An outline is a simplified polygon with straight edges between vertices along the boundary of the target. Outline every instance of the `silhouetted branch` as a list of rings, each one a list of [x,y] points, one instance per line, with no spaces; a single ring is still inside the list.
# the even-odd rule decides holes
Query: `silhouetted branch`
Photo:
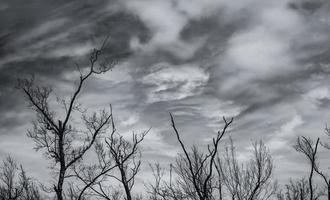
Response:
[[[192,154],[188,153],[188,152],[181,138],[178,130],[175,124],[174,116],[170,113],[172,127],[176,135],[178,141],[184,153],[177,162],[177,171],[182,179],[181,186],[184,186],[187,193],[191,196],[197,196],[199,200],[208,200],[212,198],[212,194],[215,187],[212,181],[214,165],[215,160],[218,150],[219,143],[223,137],[231,123],[233,122],[233,117],[228,121],[223,116],[224,125],[223,129],[217,133],[216,137],[212,139],[212,144],[208,146],[208,154],[203,154],[198,152],[197,148],[193,148]],[[183,185],[190,185],[191,182],[192,188]]]
[[[308,180],[309,186],[310,195],[309,199],[311,200],[315,200],[314,190],[313,181],[314,170],[316,165],[316,157],[319,143],[320,139],[318,138],[315,144],[316,145],[314,145],[312,140],[303,136],[299,137],[298,136],[297,141],[295,146],[296,151],[303,153],[307,158],[309,160],[310,166],[310,171]]]
[[[115,62],[109,64],[109,65],[96,68],[96,63],[104,48],[106,40],[105,40],[100,49],[94,49],[90,57],[90,65],[88,71],[85,75],[80,72],[80,75],[78,84],[74,91],[72,96],[68,102],[64,100],[60,100],[61,107],[64,107],[65,112],[62,119],[56,117],[49,104],[50,100],[49,97],[53,90],[49,87],[34,86],[34,79],[25,79],[19,81],[19,87],[25,95],[31,108],[36,112],[37,118],[33,125],[33,130],[28,131],[28,136],[34,140],[36,150],[44,150],[46,157],[54,162],[54,165],[59,167],[57,183],[53,186],[53,190],[56,194],[58,200],[64,200],[63,190],[64,180],[72,175],[69,172],[74,165],[79,163],[79,162],[86,153],[93,146],[97,139],[108,127],[111,122],[112,114],[113,113],[102,110],[99,114],[95,113],[91,116],[86,116],[80,108],[80,104],[76,102],[80,93],[85,83],[93,74],[99,74],[104,73],[111,69],[114,66]],[[73,127],[72,114],[76,111],[82,114],[83,123],[85,124],[87,131],[82,131]],[[73,142],[81,142],[81,145],[73,145]],[[81,134],[85,136],[85,138],[81,140],[80,139]]]

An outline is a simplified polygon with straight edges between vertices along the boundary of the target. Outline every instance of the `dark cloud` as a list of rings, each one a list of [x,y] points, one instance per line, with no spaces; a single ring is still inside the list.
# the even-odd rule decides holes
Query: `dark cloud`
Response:
[[[1,13],[1,19],[0,23],[2,27],[0,45],[0,54],[2,58],[0,66],[1,71],[0,76],[0,87],[1,91],[0,98],[1,111],[21,109],[23,101],[23,95],[14,88],[17,82],[17,78],[28,77],[32,75],[36,76],[40,81],[44,81],[44,84],[51,85],[62,79],[63,74],[69,73],[76,70],[75,63],[77,63],[83,67],[88,65],[88,56],[93,48],[98,48],[106,37],[110,36],[105,49],[105,58],[110,60],[114,59],[119,60],[128,57],[131,53],[129,46],[129,40],[133,35],[145,42],[148,38],[148,31],[137,17],[117,8],[112,8],[109,1],[85,1],[80,3],[76,2],[59,1],[55,2],[49,1],[36,1],[25,3],[14,1],[5,1],[1,3],[6,5]],[[8,119],[2,117],[2,121],[7,121]]]

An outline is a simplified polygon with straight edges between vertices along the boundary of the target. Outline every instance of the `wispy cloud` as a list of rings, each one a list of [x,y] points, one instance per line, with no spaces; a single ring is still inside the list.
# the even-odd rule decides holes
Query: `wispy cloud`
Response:
[[[192,64],[187,64],[179,66],[172,66],[167,63],[158,63],[150,68],[150,72],[143,77],[141,81],[147,88],[145,92],[148,97],[148,102],[153,103],[159,101],[179,100],[184,98],[198,94],[202,89],[208,80],[208,74],[204,72],[201,68]]]

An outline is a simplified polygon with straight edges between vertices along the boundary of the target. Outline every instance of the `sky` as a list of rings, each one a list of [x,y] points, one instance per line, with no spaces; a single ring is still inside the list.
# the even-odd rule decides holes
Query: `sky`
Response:
[[[252,141],[262,139],[270,150],[275,162],[275,178],[281,181],[287,181],[289,177],[301,177],[305,175],[307,167],[305,158],[292,148],[298,135],[314,138],[320,137],[325,141],[324,129],[330,120],[330,2],[326,0],[238,0],[234,1],[216,0],[116,0],[70,1],[32,0],[28,1],[12,0],[1,0],[0,8],[0,159],[5,158],[9,154],[22,163],[32,176],[42,179],[47,177],[49,165],[41,153],[33,151],[33,142],[25,135],[35,115],[29,109],[22,93],[15,88],[18,78],[34,75],[39,84],[52,86],[57,96],[68,98],[73,91],[79,77],[76,65],[86,69],[91,50],[100,46],[105,38],[109,37],[103,58],[119,61],[117,65],[106,74],[94,76],[87,84],[79,98],[80,103],[90,110],[97,110],[112,104],[117,128],[121,134],[127,135],[134,131],[151,130],[142,146],[144,163],[160,162],[165,165],[173,161],[176,155],[181,152],[170,125],[169,113],[173,113],[178,128],[186,145],[205,147],[223,126],[222,117],[234,117],[234,122],[225,139],[231,136],[234,140],[241,159],[248,159]],[[327,158],[328,152],[320,150],[320,162],[325,165],[330,162]],[[142,177],[151,174],[146,163],[141,170]],[[52,109],[57,110],[55,102]]]

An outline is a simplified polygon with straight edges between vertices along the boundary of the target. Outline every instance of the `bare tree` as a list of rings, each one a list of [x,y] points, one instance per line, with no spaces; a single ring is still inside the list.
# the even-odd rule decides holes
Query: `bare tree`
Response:
[[[314,169],[317,174],[321,177],[326,186],[326,195],[328,200],[330,200],[330,178],[328,174],[327,174],[319,168],[319,164],[317,163],[315,163]]]
[[[210,200],[216,199],[214,192],[217,187],[217,180],[215,180],[215,160],[218,150],[219,143],[228,128],[233,121],[233,118],[229,121],[223,118],[225,124],[222,130],[218,132],[216,137],[212,139],[212,144],[208,146],[208,152],[206,153],[201,152],[195,145],[189,152],[183,143],[178,130],[175,124],[174,118],[171,114],[171,119],[172,127],[183,151],[183,154],[179,154],[174,165],[170,164],[169,175],[169,180],[163,180],[165,171],[158,163],[151,167],[154,177],[154,183],[146,184],[147,191],[149,195],[149,199],[154,200]]]
[[[195,147],[192,148],[192,152],[188,152],[180,136],[180,134],[175,124],[175,121],[172,115],[170,115],[171,119],[172,127],[174,131],[178,141],[184,153],[178,158],[176,164],[174,168],[179,177],[177,185],[179,185],[187,197],[184,198],[203,200],[209,200],[214,199],[213,195],[215,187],[214,180],[214,172],[216,157],[217,156],[219,143],[223,137],[231,123],[234,121],[232,117],[228,122],[226,118],[223,118],[224,126],[222,130],[217,132],[217,136],[212,140],[212,144],[208,145],[208,152],[204,154],[198,151],[199,150]],[[182,196],[182,191],[178,193]]]
[[[280,190],[277,194],[277,200],[308,200],[306,199],[310,198],[310,189],[308,181],[304,178],[300,179],[295,181],[291,179],[289,183],[285,185],[283,190]],[[317,192],[314,187],[314,191],[315,199],[319,199],[323,194],[321,192]]]
[[[326,186],[326,195],[328,200],[330,200],[330,175],[325,172],[321,170],[319,165],[320,165],[316,160],[315,162],[314,169],[317,174],[321,177]],[[321,142],[320,140],[321,147],[322,145],[325,149],[330,150],[330,144],[325,142]],[[325,129],[325,134],[326,134],[329,139],[330,137],[330,130],[327,126]]]
[[[38,188],[32,179],[26,175],[26,173],[22,166],[18,167],[18,165],[9,155],[3,162],[1,167],[0,176],[0,200],[42,200],[41,195]]]
[[[153,200],[201,200],[228,199],[228,192],[232,200],[267,200],[274,196],[277,188],[277,184],[271,180],[273,169],[273,161],[269,152],[262,141],[253,143],[253,157],[245,164],[239,164],[234,146],[231,139],[231,145],[226,147],[226,151],[223,160],[217,155],[219,142],[225,133],[227,129],[234,119],[228,121],[224,119],[225,124],[223,129],[217,135],[213,140],[212,145],[208,145],[208,152],[203,153],[195,146],[188,152],[175,125],[173,116],[171,116],[172,126],[179,142],[184,153],[179,155],[174,166],[170,165],[169,181],[164,181],[163,178],[165,173],[158,163],[152,167],[155,183],[147,185],[147,190],[150,195],[149,198]],[[172,168],[175,173],[175,178],[173,181],[172,172]]]
[[[230,198],[234,200],[266,200],[272,197],[275,193],[277,185],[271,181],[272,174],[273,170],[273,163],[272,158],[268,150],[262,141],[256,142],[253,143],[253,157],[246,163],[240,163],[237,158],[236,153],[235,147],[231,139],[230,145],[225,148],[225,154],[223,159],[218,158],[216,164],[218,172],[221,176],[224,185],[230,195]]]
[[[179,200],[190,199],[190,196],[187,191],[184,190],[179,180],[173,180],[173,168],[172,164],[170,164],[169,175],[169,180],[167,181],[163,180],[163,179],[165,175],[165,169],[161,167],[162,166],[158,163],[157,163],[153,165],[149,164],[152,171],[154,179],[154,183],[145,184],[146,190],[149,195],[150,196],[148,196],[150,200]]]
[[[163,177],[165,173],[165,170],[161,167],[159,163],[155,163],[157,164],[149,164],[150,167],[154,178],[155,183],[146,183],[145,185],[146,191],[149,195],[149,199],[151,200],[166,199],[167,195],[167,191],[163,191],[162,187]]]
[[[139,134],[133,132],[131,141],[126,139],[122,136],[116,133],[116,129],[114,121],[112,119],[112,132],[109,137],[105,140],[110,157],[114,160],[115,164],[115,168],[119,171],[119,177],[115,174],[105,174],[109,177],[113,178],[121,183],[124,189],[126,200],[132,200],[133,198],[132,193],[132,189],[135,183],[135,178],[140,169],[141,163],[141,153],[139,149],[139,145],[143,140],[145,136],[146,136],[150,129]]]
[[[73,167],[74,174],[73,176],[77,178],[81,183],[79,186],[71,187],[70,192],[72,194],[74,194],[76,200],[82,200],[86,198],[86,196],[90,196],[99,197],[105,199],[110,199],[111,193],[103,188],[102,184],[107,181],[106,174],[110,173],[116,166],[114,165],[112,160],[108,158],[110,157],[102,142],[96,142],[94,148],[95,146],[95,154],[98,160],[92,164],[88,164],[82,163]]]
[[[96,66],[99,57],[103,51],[105,41],[100,49],[95,49],[92,53],[90,59],[90,66],[88,72],[84,75],[81,71],[78,84],[71,97],[68,101],[62,99],[60,107],[64,109],[63,113],[58,115],[54,112],[60,109],[52,109],[50,105],[50,97],[52,93],[52,88],[36,86],[33,80],[25,79],[19,81],[19,87],[25,95],[30,107],[35,111],[37,119],[33,124],[33,129],[28,132],[28,136],[34,140],[36,150],[42,150],[48,159],[52,161],[53,165],[53,169],[57,171],[57,178],[56,183],[52,186],[52,191],[55,192],[58,200],[64,200],[63,184],[65,184],[65,180],[71,176],[72,169],[92,147],[102,133],[108,128],[111,121],[112,113],[105,110],[93,114],[89,117],[82,109],[77,100],[86,82],[92,75],[104,73],[113,67],[114,63],[108,63],[108,65],[100,64],[100,66]],[[82,121],[86,129],[82,130],[75,126],[73,113],[81,114]]]
[[[140,134],[132,133],[132,140],[129,140],[118,134],[112,116],[111,122],[112,132],[105,138],[104,142],[100,141],[95,144],[95,151],[97,159],[96,164],[89,165],[81,164],[74,168],[74,176],[82,183],[83,187],[74,190],[81,191],[76,195],[78,200],[82,200],[87,195],[93,195],[94,198],[98,197],[100,198],[110,200],[122,198],[122,190],[120,189],[109,186],[109,181],[114,180],[118,181],[123,187],[125,199],[129,200],[133,199],[132,189],[135,183],[135,178],[140,169],[141,164],[139,144],[142,142],[149,130],[145,131]]]
[[[309,162],[310,166],[310,170],[308,180],[310,194],[309,192],[309,198],[310,200],[314,200],[317,199],[317,198],[314,193],[315,189],[313,183],[314,170],[317,169],[315,170],[319,171],[317,166],[316,164],[318,147],[320,139],[318,138],[315,144],[314,143],[312,140],[312,139],[301,136],[302,137],[298,137],[297,140],[296,145],[293,147],[297,150],[296,151],[300,152],[306,156]]]

